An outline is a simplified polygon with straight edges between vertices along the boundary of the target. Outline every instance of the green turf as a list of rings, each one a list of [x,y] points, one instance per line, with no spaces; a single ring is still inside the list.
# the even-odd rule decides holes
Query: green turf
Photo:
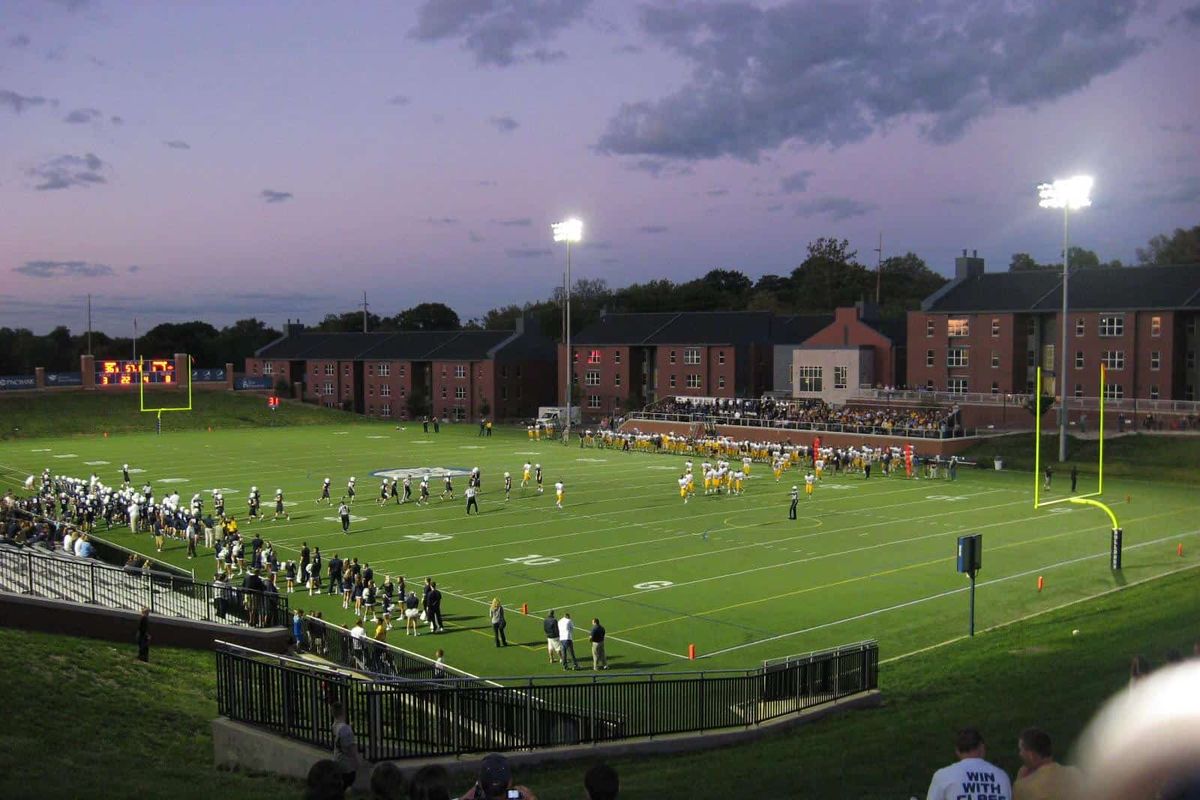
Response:
[[[1124,686],[1130,655],[1141,652],[1158,666],[1169,649],[1186,650],[1195,637],[1195,569],[1117,592],[881,666],[885,706],[826,719],[755,743],[692,755],[626,758],[614,762],[622,778],[622,798],[846,797],[889,798],[923,797],[933,770],[952,761],[951,731],[965,723],[979,726],[989,741],[989,757],[1012,774],[1016,770],[1015,739],[1021,728],[1034,724],[1047,728],[1063,756],[1103,699]],[[216,715],[212,654],[155,647],[148,666],[134,661],[135,647],[0,629],[0,697],[13,724],[0,733],[0,797],[99,796],[116,798],[191,797],[268,800],[300,797],[297,786],[274,779],[213,771],[209,720]],[[582,776],[591,762],[587,759],[555,768],[517,771],[517,779],[531,786],[542,800],[565,800],[582,796]]]
[[[104,434],[146,432],[155,430],[157,414],[140,412],[137,393],[130,390],[98,390],[94,392],[69,391],[0,395],[0,440],[75,435],[103,438]],[[197,389],[194,394],[194,411],[186,413],[162,413],[162,431],[240,429],[254,427],[330,424],[352,425],[362,420],[358,415],[286,400],[274,413],[267,408],[266,396],[260,393],[235,393],[226,391]],[[146,393],[146,405],[177,404],[186,405],[186,392],[157,389]]]
[[[378,574],[434,575],[446,593],[447,634],[409,638],[393,633],[392,642],[427,655],[445,647],[448,663],[476,674],[511,675],[548,672],[540,616],[550,607],[570,611],[582,629],[597,615],[609,630],[609,658],[615,670],[679,670],[747,667],[769,658],[870,638],[879,639],[883,658],[895,657],[959,637],[966,632],[967,583],[952,567],[957,535],[974,531],[985,536],[976,623],[981,627],[1003,623],[1195,564],[1200,547],[1195,487],[1128,478],[1106,480],[1106,492],[1126,530],[1125,566],[1117,576],[1107,568],[1108,520],[1101,512],[1067,505],[1034,511],[1029,474],[964,469],[956,482],[834,475],[821,485],[796,522],[786,520],[787,490],[797,473],[776,485],[765,465],[756,465],[744,497],[698,497],[682,506],[675,485],[683,458],[587,449],[526,440],[524,432],[499,428],[491,439],[477,438],[475,427],[446,426],[439,436],[383,423],[346,425],[16,441],[0,445],[0,475],[15,481],[47,465],[59,472],[118,480],[120,463],[127,461],[162,492],[177,487],[183,495],[225,487],[230,511],[241,512],[251,483],[263,490],[265,509],[277,487],[294,503],[291,521],[255,523],[285,556],[296,556],[302,542],[372,563]],[[461,500],[441,502],[434,484],[432,508],[376,506],[374,470],[431,466],[472,467],[483,468],[482,516],[466,518]],[[566,509],[556,510],[552,495],[517,489],[506,505],[499,490],[504,469],[517,473],[526,457],[546,467],[547,487],[560,478],[567,484]],[[332,476],[335,496],[351,474],[359,478],[358,520],[350,537],[343,536],[332,509],[312,504],[324,475]],[[485,616],[488,602],[498,595],[510,610],[508,634],[519,646],[497,651]],[[294,595],[292,603],[346,625],[352,618],[336,600]],[[163,557],[211,578],[212,560],[186,561],[183,545],[174,545]],[[112,539],[146,552],[149,539],[114,530]],[[1066,475],[1059,474],[1050,497],[1063,496]],[[694,642],[702,658],[691,663],[684,654]],[[671,581],[668,588],[638,588],[653,581]],[[1095,479],[1084,476],[1078,489],[1090,492]],[[1039,574],[1046,580],[1045,592],[1035,591]],[[527,602],[531,616],[515,613]]]
[[[1105,441],[1105,479],[1123,476],[1195,484],[1200,483],[1200,435],[1130,433],[1111,437]],[[1003,458],[1007,468],[1032,473],[1034,465],[1033,434],[1029,432],[988,438],[966,451],[963,457],[991,464],[997,454]],[[1043,433],[1042,454],[1044,462],[1047,457],[1060,475],[1065,475],[1072,464],[1077,465],[1081,473],[1091,475],[1097,473],[1099,440],[1068,436],[1067,465],[1057,464],[1058,435]]]

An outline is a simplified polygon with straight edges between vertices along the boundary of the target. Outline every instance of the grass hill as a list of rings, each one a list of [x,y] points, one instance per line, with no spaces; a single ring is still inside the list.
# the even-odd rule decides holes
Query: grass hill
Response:
[[[96,392],[71,391],[5,395],[0,395],[0,440],[6,439],[77,435],[100,436],[106,434],[155,431],[155,414],[140,412],[138,395],[132,391]],[[197,390],[194,394],[193,411],[162,414],[163,431],[204,430],[318,424],[349,424],[365,421],[358,415],[294,401],[283,401],[277,411],[269,411],[263,394],[235,393],[223,390]],[[186,395],[160,391],[147,394],[147,404],[165,402],[186,404]]]
[[[1192,483],[1200,482],[1200,436],[1130,433],[1111,437],[1104,442],[1106,477],[1124,477]],[[1006,469],[1030,472],[1032,478],[1034,463],[1033,435],[1029,432],[989,438],[966,451],[962,456],[990,467],[995,456],[1002,456]],[[1068,464],[1060,466],[1057,462],[1058,434],[1043,434],[1042,447],[1043,467],[1048,457],[1055,471],[1064,476],[1075,463],[1081,474],[1094,475],[1097,471],[1099,440],[1068,437]]]
[[[1018,730],[1033,723],[1046,728],[1064,755],[1103,699],[1124,687],[1130,655],[1141,652],[1158,665],[1167,650],[1189,648],[1195,635],[1195,570],[1190,569],[1117,592],[883,665],[884,707],[826,719],[757,743],[686,756],[625,758],[614,761],[622,778],[622,798],[838,797],[895,798],[924,795],[932,770],[952,761],[952,729],[969,723],[980,727],[989,741],[989,757],[1013,774],[1018,766],[1015,750]],[[296,784],[269,777],[214,772],[208,721],[215,715],[215,676],[210,653],[157,648],[149,665],[136,662],[133,643],[128,646],[0,629],[0,672],[6,676],[0,696],[11,719],[24,721],[0,731],[0,797],[79,796],[82,787],[111,798],[295,798],[302,793]],[[546,769],[522,770],[516,775],[544,800],[582,797],[582,777],[588,762]]]

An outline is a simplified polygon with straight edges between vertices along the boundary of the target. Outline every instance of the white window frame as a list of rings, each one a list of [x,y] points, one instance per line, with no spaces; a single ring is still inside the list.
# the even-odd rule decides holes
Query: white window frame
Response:
[[[1155,315],[1150,317],[1150,334],[1152,338],[1157,338],[1161,337],[1162,325],[1162,316]]]
[[[684,365],[699,365],[701,362],[701,352],[699,348],[686,348],[684,351]]]
[[[384,383],[380,385],[380,393],[379,391],[381,397],[391,397],[391,387],[388,383]]]
[[[955,346],[947,348],[947,355],[946,364],[948,368],[964,368],[969,367],[969,348]]]
[[[600,370],[587,370],[585,373],[585,385],[590,386],[600,386]]]
[[[697,389],[701,387],[701,375],[694,373],[690,373],[686,375],[685,382],[686,387],[692,389]]]
[[[454,369],[455,371],[454,377],[457,379],[465,379],[467,376],[467,370],[466,365],[456,365]]]
[[[591,409],[597,409],[601,408],[601,399],[599,395],[593,395],[588,395],[588,407]]]
[[[723,350],[718,352],[718,365],[725,365],[725,354]]]
[[[933,368],[936,363],[936,356],[935,351],[931,349],[927,349],[926,356],[926,368]]]
[[[801,365],[796,368],[796,392],[818,393],[823,391],[823,367],[810,365]]]
[[[455,386],[455,400],[462,400],[466,399],[466,387],[462,386]]]
[[[967,377],[952,377],[948,379],[947,386],[948,393],[959,394],[967,394],[969,385]]]
[[[952,317],[947,319],[947,334],[948,338],[968,338],[970,335],[970,317]]]
[[[1125,369],[1125,352],[1122,350],[1114,350],[1110,351],[1104,351],[1101,358],[1101,363],[1105,366],[1108,371],[1121,371]]]
[[[840,365],[842,366],[834,366],[833,373],[834,389],[843,389],[847,388],[848,378],[848,366]]]
[[[1000,335],[1000,318],[992,318],[991,323],[991,336],[994,338],[998,338]]]
[[[1161,351],[1152,351],[1150,357],[1150,371],[1159,371],[1161,367]]]
[[[1081,370],[1085,368],[1085,355],[1084,351],[1076,351],[1074,361],[1074,369]]]
[[[1000,368],[1000,355],[998,351],[993,351],[991,354],[991,368],[996,369]]]
[[[1124,389],[1122,384],[1105,384],[1103,392],[1105,400],[1120,400],[1124,398]]]
[[[1103,314],[1099,317],[1098,334],[1101,338],[1115,338],[1124,336],[1124,313],[1114,313],[1112,314]]]

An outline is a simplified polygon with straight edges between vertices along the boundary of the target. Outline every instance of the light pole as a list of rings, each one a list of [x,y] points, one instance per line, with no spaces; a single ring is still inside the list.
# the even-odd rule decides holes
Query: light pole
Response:
[[[1055,384],[1060,397],[1059,444],[1059,463],[1066,462],[1067,396],[1067,348],[1069,256],[1069,211],[1091,206],[1090,192],[1094,182],[1092,177],[1080,175],[1071,178],[1056,180],[1052,183],[1038,185],[1040,207],[1063,209],[1063,255],[1061,329],[1059,371]]]
[[[574,367],[573,355],[571,347],[570,316],[571,268],[571,254],[572,244],[580,242],[582,238],[583,222],[576,218],[570,218],[551,225],[554,242],[565,242],[567,246],[567,259],[564,303],[565,307],[564,328],[564,335],[566,350],[566,400],[566,420],[564,424],[564,433],[569,436],[571,421],[572,391],[573,387]]]

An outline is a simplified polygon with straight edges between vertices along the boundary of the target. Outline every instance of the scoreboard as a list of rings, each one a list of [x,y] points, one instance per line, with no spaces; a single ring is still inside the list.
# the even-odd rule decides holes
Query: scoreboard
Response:
[[[174,359],[151,359],[140,362],[129,360],[105,360],[96,362],[95,386],[99,387],[110,386],[137,386],[139,371],[141,375],[141,383],[152,384],[176,384],[175,363]]]

